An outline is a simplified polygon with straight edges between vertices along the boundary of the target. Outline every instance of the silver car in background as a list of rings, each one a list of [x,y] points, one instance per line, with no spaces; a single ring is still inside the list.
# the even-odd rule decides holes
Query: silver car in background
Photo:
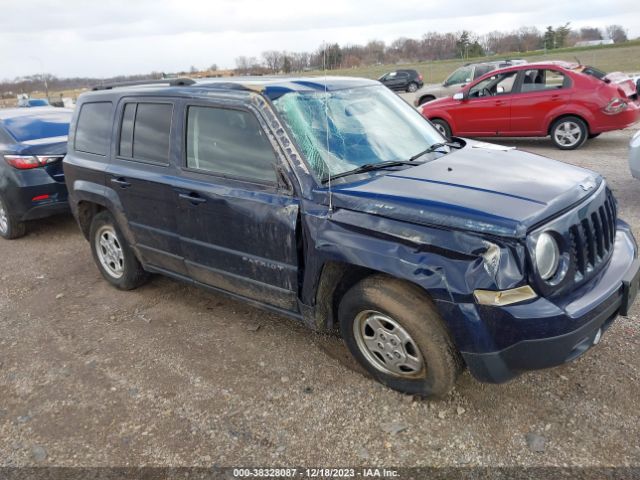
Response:
[[[632,138],[630,145],[630,154],[629,161],[630,169],[632,174],[634,178],[640,179],[640,129]]]
[[[414,99],[414,106],[418,107],[423,104],[436,99],[451,96],[457,92],[468,83],[498,68],[503,68],[509,66],[525,64],[528,61],[521,59],[504,59],[506,60],[471,63],[463,65],[450,74],[442,84],[436,84],[426,85],[416,91]]]

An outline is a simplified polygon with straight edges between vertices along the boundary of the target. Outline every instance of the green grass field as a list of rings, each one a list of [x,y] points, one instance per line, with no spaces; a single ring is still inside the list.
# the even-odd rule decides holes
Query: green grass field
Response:
[[[450,60],[414,63],[409,63],[398,65],[380,65],[360,67],[349,69],[340,69],[328,71],[328,75],[336,75],[355,76],[376,79],[385,73],[398,68],[408,68],[415,69],[423,74],[425,83],[440,83],[456,68],[466,63],[488,60],[498,60],[506,58],[523,58],[531,62],[535,62],[547,60],[556,60],[575,61],[576,57],[584,64],[591,65],[607,72],[619,71],[626,72],[640,72],[640,40],[634,40],[621,45],[612,45],[593,47],[559,49],[546,53],[541,51],[482,57],[473,58],[464,61],[458,60]],[[305,72],[305,75],[324,75],[322,71]]]

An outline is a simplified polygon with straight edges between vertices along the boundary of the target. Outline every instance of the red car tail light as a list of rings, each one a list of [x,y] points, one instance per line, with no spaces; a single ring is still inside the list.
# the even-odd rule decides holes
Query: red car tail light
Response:
[[[17,169],[30,169],[44,166],[57,161],[63,158],[62,156],[40,156],[18,155],[4,155],[4,158],[7,163]]]
[[[3,155],[8,164],[18,169],[30,169],[35,168],[41,166],[38,160],[35,156],[11,155]]]
[[[619,98],[613,98],[603,110],[605,114],[613,115],[621,112],[627,107],[627,103],[623,99]]]

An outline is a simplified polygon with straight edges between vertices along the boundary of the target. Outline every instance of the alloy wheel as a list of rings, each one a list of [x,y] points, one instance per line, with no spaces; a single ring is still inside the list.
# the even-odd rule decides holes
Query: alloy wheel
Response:
[[[572,147],[579,143],[582,137],[582,131],[580,127],[576,122],[568,120],[558,124],[554,130],[554,137],[557,144],[568,147]]]
[[[96,234],[95,239],[95,244],[97,255],[101,265],[109,275],[116,279],[122,277],[124,273],[124,257],[122,247],[120,241],[117,236],[114,228],[110,225],[103,225]]]
[[[3,234],[7,233],[8,229],[8,216],[4,205],[1,199],[0,201],[0,233],[4,233]]]

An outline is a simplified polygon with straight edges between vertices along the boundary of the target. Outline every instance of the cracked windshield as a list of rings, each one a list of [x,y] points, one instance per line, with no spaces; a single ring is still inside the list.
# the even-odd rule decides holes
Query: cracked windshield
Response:
[[[363,165],[391,161],[405,161],[435,143],[442,142],[442,137],[411,107],[383,86],[373,86],[350,89],[304,93],[290,92],[273,101],[275,107],[284,118],[311,167],[323,182],[331,176],[350,171]]]

